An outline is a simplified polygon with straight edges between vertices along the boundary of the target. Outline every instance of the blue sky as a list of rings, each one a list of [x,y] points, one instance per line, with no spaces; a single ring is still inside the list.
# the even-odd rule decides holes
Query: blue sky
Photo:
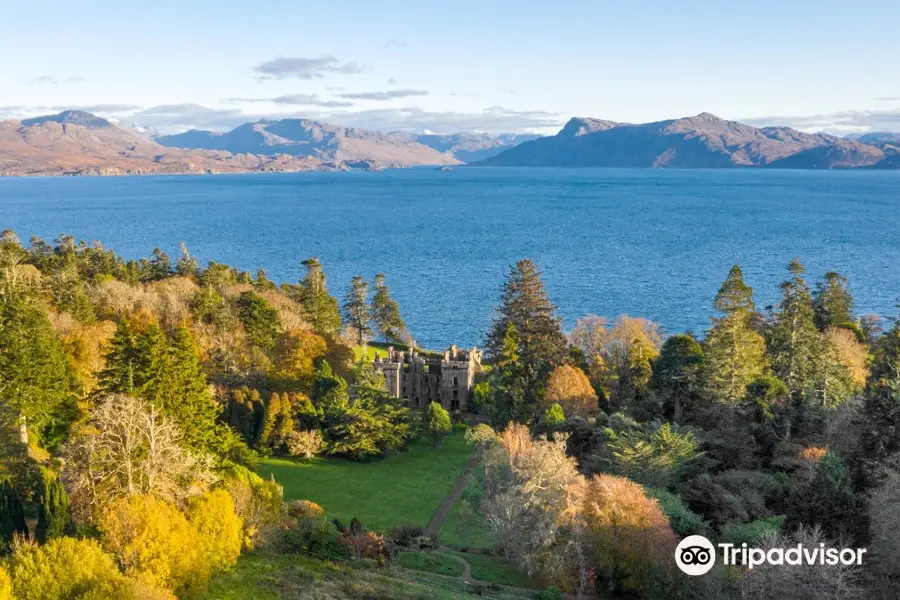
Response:
[[[367,128],[448,132],[463,130],[552,132],[573,115],[639,123],[707,112],[756,124],[785,124],[809,131],[851,132],[873,130],[900,131],[900,46],[897,42],[900,2],[887,0],[834,1],[818,0],[683,2],[428,1],[337,2],[192,0],[144,2],[0,0],[0,118],[19,118],[77,106],[105,116],[171,131],[194,127],[223,129],[263,117],[303,116]]]

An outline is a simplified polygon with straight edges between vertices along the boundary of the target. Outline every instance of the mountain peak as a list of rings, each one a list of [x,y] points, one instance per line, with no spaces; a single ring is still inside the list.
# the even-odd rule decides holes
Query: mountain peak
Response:
[[[74,110],[66,110],[54,115],[47,115],[21,120],[22,125],[26,126],[37,125],[48,122],[55,122],[61,124],[66,124],[77,125],[92,128],[111,127],[111,123],[107,120],[85,111],[72,109]]]
[[[572,117],[559,132],[559,136],[573,137],[580,136],[607,130],[618,126],[620,124],[612,121],[583,117]]]

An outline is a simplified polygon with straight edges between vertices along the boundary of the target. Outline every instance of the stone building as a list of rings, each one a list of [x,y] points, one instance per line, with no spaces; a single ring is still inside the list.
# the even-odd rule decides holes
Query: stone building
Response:
[[[475,374],[482,371],[481,361],[482,357],[481,352],[475,348],[467,351],[451,346],[440,358],[429,355],[420,355],[417,351],[405,352],[396,351],[392,346],[388,348],[387,357],[375,356],[374,367],[385,375],[387,391],[393,396],[404,399],[411,408],[426,407],[432,401],[440,403],[445,409],[465,411],[469,408]]]

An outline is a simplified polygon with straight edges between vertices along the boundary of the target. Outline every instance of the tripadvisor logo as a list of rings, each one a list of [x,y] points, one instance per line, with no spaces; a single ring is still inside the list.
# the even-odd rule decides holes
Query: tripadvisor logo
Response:
[[[820,565],[835,566],[839,564],[846,565],[861,565],[863,556],[868,550],[859,548],[828,548],[822,543],[815,547],[806,547],[801,544],[787,548],[751,548],[745,543],[739,546],[729,543],[719,543],[718,547],[721,551],[723,564],[743,566],[749,569],[766,564],[773,565]],[[705,536],[693,535],[684,538],[675,549],[675,560],[678,567],[686,574],[696,576],[706,574],[716,563],[716,550],[712,543]]]

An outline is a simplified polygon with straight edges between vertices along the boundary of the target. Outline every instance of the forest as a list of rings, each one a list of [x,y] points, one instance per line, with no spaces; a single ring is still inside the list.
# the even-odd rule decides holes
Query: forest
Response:
[[[463,428],[479,462],[463,497],[496,551],[545,588],[540,597],[809,599],[896,598],[900,593],[900,544],[893,538],[900,521],[900,322],[891,316],[856,315],[849,281],[833,271],[810,283],[799,259],[788,264],[776,306],[757,307],[739,266],[733,266],[712,302],[715,314],[707,331],[670,334],[646,318],[585,316],[565,332],[535,264],[523,259],[510,267],[485,344],[487,361],[474,386],[471,414],[450,414],[437,403],[416,411],[390,395],[366,348],[376,338],[401,346],[413,343],[384,275],[356,276],[342,299],[330,295],[323,265],[315,257],[302,261],[299,281],[280,283],[211,260],[204,268],[183,244],[175,261],[157,248],[148,259],[127,260],[102,246],[61,235],[51,244],[35,237],[26,245],[8,229],[0,238],[0,599],[204,598],[211,581],[266,551],[282,556],[308,555],[387,568],[420,532],[401,527],[375,532],[357,519],[341,523],[312,501],[284,500],[281,484],[259,475],[261,462],[272,457],[301,462],[324,456],[366,465],[391,459],[422,438],[439,450],[455,427]],[[705,577],[687,577],[672,559],[679,539],[693,534],[750,547],[828,546],[868,548],[864,566],[744,566],[719,564]]]

